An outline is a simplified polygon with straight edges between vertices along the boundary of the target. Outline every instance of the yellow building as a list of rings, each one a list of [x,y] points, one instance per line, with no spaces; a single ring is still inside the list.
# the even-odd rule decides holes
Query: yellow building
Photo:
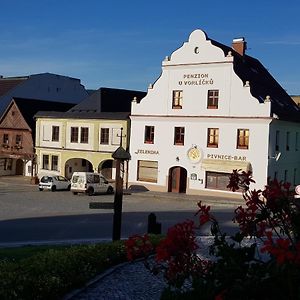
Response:
[[[129,125],[129,109],[131,101],[134,97],[141,99],[145,93],[134,91],[107,89],[101,88],[85,100],[66,112],[57,112],[53,111],[39,112],[35,115],[36,123],[36,143],[35,143],[38,177],[48,174],[60,174],[70,179],[74,171],[89,171],[100,172],[109,179],[114,178],[114,169],[112,155],[117,148],[121,145],[126,149],[128,149],[129,134],[130,130]],[[120,112],[110,112],[106,110],[120,110]]]

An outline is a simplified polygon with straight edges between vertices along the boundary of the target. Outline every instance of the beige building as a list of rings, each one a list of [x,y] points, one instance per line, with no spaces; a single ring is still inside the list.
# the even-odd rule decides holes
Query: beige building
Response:
[[[109,179],[114,178],[114,166],[112,156],[113,152],[121,145],[126,149],[128,149],[129,134],[130,130],[129,123],[129,111],[127,111],[132,99],[136,97],[140,99],[146,93],[134,91],[101,88],[82,102],[64,113],[49,111],[39,112],[35,115],[36,123],[36,149],[38,177],[48,174],[61,174],[70,179],[74,171],[85,171],[100,172]],[[109,112],[114,109],[121,112]]]

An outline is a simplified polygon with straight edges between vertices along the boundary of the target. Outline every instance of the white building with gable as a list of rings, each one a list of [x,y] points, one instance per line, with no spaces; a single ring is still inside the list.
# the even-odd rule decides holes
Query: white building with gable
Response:
[[[228,176],[234,169],[251,170],[256,181],[255,188],[262,188],[267,182],[268,177],[290,182],[294,185],[300,184],[300,136],[300,109],[258,60],[245,54],[246,44],[244,38],[233,40],[232,48],[210,39],[200,30],[195,30],[184,44],[162,62],[162,73],[155,83],[149,86],[147,95],[139,102],[133,100],[131,115],[131,132],[130,153],[132,158],[129,167],[129,185],[142,185],[151,190],[196,194],[203,189],[220,190],[227,190]]]

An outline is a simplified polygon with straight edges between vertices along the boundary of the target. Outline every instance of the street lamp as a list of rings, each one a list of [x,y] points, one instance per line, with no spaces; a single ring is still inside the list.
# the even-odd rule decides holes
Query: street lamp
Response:
[[[131,156],[129,152],[128,152],[123,148],[121,142],[120,145],[112,155],[112,156],[115,160],[116,164],[116,176],[115,187],[114,204],[113,227],[113,234],[112,239],[113,241],[120,240],[121,234],[121,229],[122,209],[123,186],[123,174],[120,174],[122,169],[122,173],[124,172],[124,162],[130,160]],[[122,129],[121,131],[121,141],[122,139]]]

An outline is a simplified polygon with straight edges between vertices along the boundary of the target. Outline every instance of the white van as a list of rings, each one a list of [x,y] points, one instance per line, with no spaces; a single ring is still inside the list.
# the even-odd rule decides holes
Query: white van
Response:
[[[73,193],[75,195],[79,193],[85,193],[89,195],[90,196],[96,193],[106,193],[110,194],[114,192],[114,191],[113,187],[103,175],[99,173],[87,172],[75,172],[72,174],[71,183],[71,190]]]

